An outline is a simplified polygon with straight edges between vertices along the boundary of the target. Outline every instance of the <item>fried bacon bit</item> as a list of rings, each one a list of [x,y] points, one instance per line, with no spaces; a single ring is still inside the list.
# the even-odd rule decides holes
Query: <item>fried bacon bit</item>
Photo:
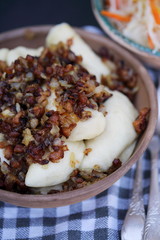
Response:
[[[9,160],[10,159],[12,158],[13,150],[13,149],[12,145],[9,145],[5,147],[4,153],[4,157]]]
[[[49,159],[50,161],[55,163],[56,162],[57,162],[64,157],[64,151],[61,149],[60,149],[57,151],[51,152],[49,156]]]
[[[4,73],[6,68],[7,68],[7,66],[6,62],[0,60],[0,77],[2,77],[3,73]]]
[[[10,163],[10,166],[15,169],[19,168],[21,164],[19,161],[15,160],[13,162],[13,159]]]
[[[14,149],[14,153],[23,153],[25,150],[25,146],[21,144],[17,144]]]
[[[43,116],[45,112],[45,108],[44,107],[36,106],[32,109],[32,111],[36,118],[37,117],[39,119]]]
[[[0,71],[4,72],[7,67],[7,65],[5,61],[0,60]]]
[[[65,103],[64,108],[65,108],[67,112],[72,113],[73,112],[73,108],[71,102],[70,103],[69,101]]]
[[[3,148],[5,148],[7,144],[6,141],[1,141],[0,144],[0,149]]]
[[[70,176],[70,179],[64,183],[63,182],[62,188],[63,186],[63,191],[70,191],[76,189],[81,188],[85,186],[96,182],[105,177],[109,175],[118,169],[122,164],[120,160],[121,159],[114,159],[112,163],[112,166],[105,172],[101,172],[99,166],[95,166],[95,169],[91,171],[93,172],[87,173],[89,172],[82,171],[78,169],[75,169]]]
[[[73,43],[73,38],[71,38],[67,40],[67,44],[69,48]]]
[[[117,168],[119,168],[122,164],[120,160],[121,159],[115,158],[113,161],[113,166]]]
[[[52,111],[47,112],[46,115],[48,117],[49,117],[50,122],[54,124],[59,125],[59,113],[56,111],[50,110]]]
[[[61,130],[62,134],[67,138],[69,137],[72,131],[76,126],[78,124],[74,123],[72,124],[70,124],[69,127],[62,127]]]
[[[133,123],[133,125],[135,129],[135,131],[139,134],[140,134],[145,130],[147,126],[148,120],[150,109],[148,108],[143,108],[140,112],[138,117],[137,118]]]
[[[13,124],[19,124],[20,123],[20,119],[23,115],[24,117],[24,112],[20,111],[22,112],[17,113],[13,118],[12,120]]]
[[[92,148],[86,148],[84,152],[84,153],[87,157],[88,155],[92,150]]]

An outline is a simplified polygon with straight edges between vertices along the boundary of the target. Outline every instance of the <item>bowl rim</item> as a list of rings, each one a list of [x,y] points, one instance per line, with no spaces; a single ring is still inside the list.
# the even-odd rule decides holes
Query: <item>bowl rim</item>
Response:
[[[130,39],[125,36],[118,30],[112,25],[107,17],[101,15],[100,12],[102,10],[101,5],[101,1],[103,0],[91,0],[91,4],[92,10],[96,19],[106,34],[108,34],[112,39],[116,41],[124,47],[131,51],[132,51],[137,54],[139,54],[143,57],[152,57],[157,59],[160,60],[160,51],[153,52],[155,51],[151,49],[150,48],[137,43],[131,39]]]
[[[151,107],[151,112],[148,124],[147,129],[144,134],[143,141],[140,142],[136,150],[127,162],[125,163],[117,170],[110,175],[99,181],[95,183],[85,187],[71,191],[52,194],[47,195],[23,194],[12,192],[5,190],[0,189],[0,200],[14,204],[19,206],[28,207],[45,207],[43,208],[51,207],[55,207],[67,205],[79,202],[88,198],[94,196],[105,190],[115,183],[119,179],[123,176],[140,157],[146,149],[154,133],[155,128],[156,124],[158,107],[157,106],[157,102],[156,91],[153,83],[147,71],[139,61],[127,51],[123,49],[123,54],[121,47],[115,43],[108,39],[103,36],[84,31],[78,28],[74,29],[83,37],[87,36],[88,40],[93,38],[97,41],[102,45],[106,43],[113,48],[116,52],[124,57],[124,59],[130,59],[129,62],[133,64],[138,70],[138,74],[142,76],[142,73],[146,83],[149,87],[150,91],[147,91],[148,96]],[[34,32],[39,33],[47,33],[48,31],[54,25],[41,25],[37,26],[32,26],[20,28],[2,33],[0,35],[0,42],[4,42],[4,39],[9,39],[15,37],[22,37],[25,31],[29,29]],[[96,194],[94,192],[96,187]],[[21,203],[18,202],[21,200]]]

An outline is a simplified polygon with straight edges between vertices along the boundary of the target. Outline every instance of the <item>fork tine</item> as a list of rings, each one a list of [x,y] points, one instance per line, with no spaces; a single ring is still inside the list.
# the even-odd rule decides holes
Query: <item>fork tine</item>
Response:
[[[151,176],[150,191],[148,209],[147,216],[144,233],[144,240],[159,240],[160,238],[160,233],[159,229],[160,223],[160,193],[159,189],[158,172],[158,154],[160,150],[159,144],[160,126],[160,73],[159,71],[158,78],[157,96],[158,98],[158,119],[156,127],[156,131],[149,145],[149,148],[151,152]]]

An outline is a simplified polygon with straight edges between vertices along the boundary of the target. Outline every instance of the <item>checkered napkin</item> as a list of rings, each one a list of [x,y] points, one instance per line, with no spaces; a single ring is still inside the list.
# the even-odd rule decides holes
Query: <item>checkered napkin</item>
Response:
[[[126,212],[129,206],[134,180],[135,164],[128,173],[107,190],[100,194],[83,202],[68,206],[62,207],[45,209],[41,208],[36,209],[32,208],[27,208],[17,207],[6,203],[0,202],[0,239],[5,240],[14,240],[16,239],[25,240],[29,239],[34,240],[75,240],[107,240],[105,239],[114,240],[119,240],[121,228],[125,217]],[[150,179],[150,153],[147,148],[143,158],[143,184],[144,202],[145,206],[147,208]],[[148,70],[156,84],[156,76],[158,73],[152,70]]]

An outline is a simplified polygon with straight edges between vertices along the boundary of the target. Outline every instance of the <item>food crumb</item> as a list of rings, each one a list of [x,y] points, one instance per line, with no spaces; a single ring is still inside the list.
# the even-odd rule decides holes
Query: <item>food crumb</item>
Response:
[[[84,152],[84,153],[87,157],[88,155],[92,150],[92,148],[86,148]]]
[[[143,108],[140,112],[138,117],[137,118],[133,123],[133,125],[135,129],[135,131],[139,134],[140,134],[145,130],[147,126],[149,113],[150,109],[148,108]]]

